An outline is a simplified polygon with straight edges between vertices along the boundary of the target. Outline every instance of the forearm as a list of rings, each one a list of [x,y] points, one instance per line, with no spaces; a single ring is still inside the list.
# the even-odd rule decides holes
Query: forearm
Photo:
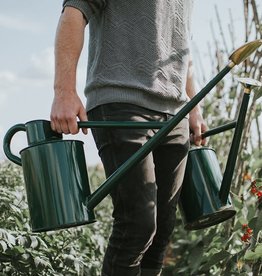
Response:
[[[202,139],[202,133],[204,133],[207,129],[206,123],[203,119],[201,109],[199,104],[198,104],[190,111],[189,116],[189,122],[190,128],[192,132],[192,141],[194,141],[194,144],[198,146],[203,145],[205,145],[206,141],[205,139]],[[196,94],[196,91],[194,81],[194,72],[193,67],[192,60],[190,60],[188,68],[186,90],[188,96],[191,100]]]
[[[64,11],[60,18],[57,30],[55,42],[55,74],[54,89],[56,94],[65,93],[66,91],[70,93],[76,91],[76,74],[78,61],[81,53],[84,41],[84,32],[86,24],[86,21],[80,11],[76,9],[71,7],[67,7]]]
[[[187,77],[186,88],[186,92],[189,98],[191,99],[196,95],[196,91],[194,78],[194,74],[193,63],[191,59],[190,59],[188,67]],[[200,111],[200,106],[199,104],[193,109],[196,111]]]

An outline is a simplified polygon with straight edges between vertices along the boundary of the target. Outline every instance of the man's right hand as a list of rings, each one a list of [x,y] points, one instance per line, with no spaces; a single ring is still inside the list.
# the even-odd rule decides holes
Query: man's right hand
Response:
[[[59,133],[72,134],[78,134],[79,130],[77,123],[77,117],[81,121],[87,121],[87,116],[86,111],[77,93],[65,93],[61,95],[56,94],[53,101],[50,118],[51,118],[51,126],[53,130]],[[82,130],[84,134],[87,134],[87,129],[83,128]]]

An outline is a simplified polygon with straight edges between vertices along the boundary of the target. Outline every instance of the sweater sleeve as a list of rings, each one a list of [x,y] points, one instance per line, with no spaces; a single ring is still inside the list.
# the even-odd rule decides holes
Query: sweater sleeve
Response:
[[[64,0],[63,3],[63,9],[68,6],[76,8],[82,12],[88,23],[91,17],[99,13],[106,5],[107,0]]]

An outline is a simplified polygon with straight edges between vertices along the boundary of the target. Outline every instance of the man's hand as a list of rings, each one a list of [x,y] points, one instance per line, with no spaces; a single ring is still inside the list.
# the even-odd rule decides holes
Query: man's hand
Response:
[[[198,108],[194,108],[189,114],[189,123],[190,129],[192,133],[190,139],[196,146],[200,146],[200,145],[204,146],[206,143],[206,139],[202,139],[201,133],[202,135],[208,129],[204,120]]]
[[[51,112],[51,126],[53,130],[59,133],[72,134],[78,134],[79,130],[77,123],[77,117],[81,121],[87,121],[87,115],[84,107],[79,97],[76,93],[65,93],[61,95],[56,94],[53,101]],[[87,129],[83,128],[82,130],[84,134],[87,134]]]

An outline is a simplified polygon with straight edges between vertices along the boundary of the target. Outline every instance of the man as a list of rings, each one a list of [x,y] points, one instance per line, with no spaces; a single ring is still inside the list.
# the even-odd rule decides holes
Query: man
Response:
[[[86,121],[88,112],[88,120],[141,121],[167,121],[195,94],[192,66],[189,51],[191,0],[174,0],[170,1],[152,0],[65,0],[63,12],[58,25],[55,46],[55,81],[54,86],[55,94],[51,114],[51,126],[57,132],[74,134],[78,132],[77,120]],[[160,276],[165,250],[174,227],[176,207],[183,178],[189,142],[189,125],[193,136],[194,144],[199,145],[206,143],[201,138],[201,133],[205,131],[206,127],[201,115],[199,105],[190,112],[189,118],[184,118],[156,148],[136,166],[127,175],[111,193],[114,209],[113,214],[114,220],[112,234],[110,238],[102,269],[102,276]],[[126,129],[92,129],[94,137],[107,177],[111,174],[149,139],[153,136],[156,130]],[[85,109],[78,96],[76,89],[76,77],[77,63],[84,43],[84,31],[87,24],[89,25],[89,54],[85,92],[87,104]]]

